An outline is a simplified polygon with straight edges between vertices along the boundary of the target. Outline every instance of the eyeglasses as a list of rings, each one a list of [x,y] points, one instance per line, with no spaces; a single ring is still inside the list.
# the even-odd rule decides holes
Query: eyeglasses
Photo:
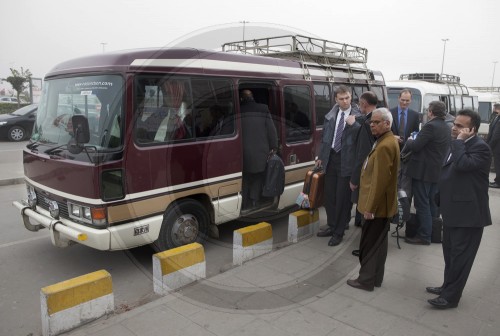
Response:
[[[377,125],[384,121],[385,120],[370,120],[370,122],[368,123]]]

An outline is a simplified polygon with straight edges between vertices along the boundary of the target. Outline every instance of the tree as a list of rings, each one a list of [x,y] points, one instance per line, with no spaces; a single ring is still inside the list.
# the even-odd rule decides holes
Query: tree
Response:
[[[20,95],[29,84],[31,80],[32,74],[29,69],[24,70],[22,66],[20,71],[13,68],[9,68],[12,74],[13,75],[6,78],[6,81],[10,83],[13,88],[16,92],[18,103],[18,107],[20,107]]]

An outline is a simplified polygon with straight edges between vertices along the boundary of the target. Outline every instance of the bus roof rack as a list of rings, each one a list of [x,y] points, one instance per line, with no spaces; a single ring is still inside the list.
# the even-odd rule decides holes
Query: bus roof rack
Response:
[[[237,52],[247,54],[257,55],[308,62],[329,66],[334,65],[342,65],[359,64],[366,68],[368,49],[318,38],[299,35],[286,35],[282,36],[263,38],[224,43],[221,50],[228,52]]]
[[[500,93],[500,87],[495,87],[489,86],[491,87],[471,87],[471,89],[472,89],[479,92],[485,92]]]
[[[460,84],[460,77],[458,76],[450,75],[446,74],[428,73],[415,73],[411,74],[404,74],[400,75],[400,80],[421,80],[425,81],[434,82],[445,83]]]

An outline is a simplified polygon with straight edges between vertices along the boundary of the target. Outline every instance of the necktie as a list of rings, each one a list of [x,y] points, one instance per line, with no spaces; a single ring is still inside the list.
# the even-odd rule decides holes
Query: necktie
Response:
[[[399,130],[398,132],[400,137],[402,137],[403,141],[406,139],[405,136],[405,115],[403,109],[400,114],[399,126]]]
[[[333,149],[337,152],[339,152],[341,149],[341,143],[342,135],[344,128],[344,112],[342,112],[341,115],[337,128]]]

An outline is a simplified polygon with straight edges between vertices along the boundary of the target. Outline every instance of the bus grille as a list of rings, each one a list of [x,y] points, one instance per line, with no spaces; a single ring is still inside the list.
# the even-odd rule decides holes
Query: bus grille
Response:
[[[49,202],[52,200],[47,197],[38,191],[36,189],[35,191],[37,198],[37,205],[43,208],[44,210],[49,211]],[[65,203],[58,201],[57,202],[59,209],[60,217],[67,219],[69,219],[68,209],[66,201]]]

